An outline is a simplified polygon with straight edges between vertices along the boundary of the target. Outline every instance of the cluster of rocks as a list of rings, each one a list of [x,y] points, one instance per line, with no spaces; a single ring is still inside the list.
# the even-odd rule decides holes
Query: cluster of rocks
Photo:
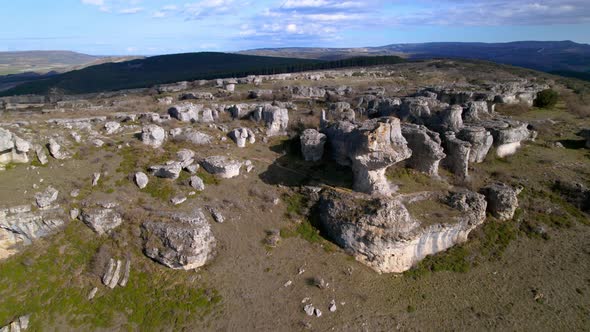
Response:
[[[125,287],[128,282],[131,268],[131,262],[129,258],[124,261],[117,259],[111,258],[107,264],[104,272],[101,279],[102,283],[110,289],[114,289],[116,286]]]
[[[4,169],[3,165],[14,163],[28,163],[29,161],[28,153],[32,148],[31,143],[15,135],[8,130],[0,128],[0,169]]]

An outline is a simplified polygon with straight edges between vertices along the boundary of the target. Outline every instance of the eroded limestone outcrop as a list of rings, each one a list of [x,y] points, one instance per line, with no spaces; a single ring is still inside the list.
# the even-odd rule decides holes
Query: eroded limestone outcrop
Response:
[[[407,270],[428,255],[434,254],[467,240],[468,234],[485,220],[486,202],[483,195],[468,191],[428,196],[420,198],[426,200],[436,200],[449,211],[449,215],[435,220],[411,215],[402,198],[370,198],[363,195],[326,190],[318,201],[321,226],[329,237],[340,246],[354,255],[356,259],[381,273],[400,273]]]
[[[314,129],[306,129],[300,137],[301,149],[304,160],[309,161],[318,161],[322,159],[324,152],[324,147],[327,140],[327,136],[323,134]]]
[[[393,192],[385,174],[386,169],[390,166],[411,156],[411,150],[407,147],[407,143],[402,135],[399,119],[392,117],[384,117],[369,120],[356,124],[346,121],[339,121],[334,123],[322,122],[322,132],[325,133],[331,146],[333,159],[340,164],[352,167],[354,175],[353,189],[360,192],[375,194],[389,195]]]
[[[406,140],[409,148],[412,150],[412,156],[406,160],[406,165],[409,167],[425,173],[431,176],[438,176],[438,170],[440,161],[446,156],[441,145],[441,140],[439,134],[430,130],[424,126],[404,123],[401,127],[402,129],[402,134]]]

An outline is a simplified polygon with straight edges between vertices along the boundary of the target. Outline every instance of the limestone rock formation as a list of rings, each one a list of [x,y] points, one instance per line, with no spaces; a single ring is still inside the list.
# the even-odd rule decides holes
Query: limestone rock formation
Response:
[[[198,191],[202,191],[205,189],[205,185],[203,181],[200,177],[196,176],[192,176],[189,180],[189,185],[194,189]]]
[[[181,162],[175,161],[169,161],[163,165],[154,165],[149,167],[149,171],[152,172],[152,175],[162,178],[172,179],[176,179],[179,177],[183,167]]]
[[[326,135],[331,146],[333,159],[340,164],[352,167],[354,175],[353,189],[360,192],[390,195],[392,191],[390,185],[385,176],[385,172],[388,167],[411,156],[411,151],[401,133],[400,123],[399,119],[391,117],[385,117],[376,119],[368,120],[358,124],[345,121],[341,121],[333,123],[322,121],[323,131]]]
[[[469,156],[469,162],[474,163],[480,163],[484,161],[493,143],[493,138],[491,134],[482,127],[470,126],[466,126],[456,135],[459,139],[471,143],[471,148]]]
[[[188,270],[200,267],[207,263],[214,255],[214,250],[216,245],[216,241],[211,230],[210,226],[200,208],[189,214],[181,213],[170,214],[164,213],[159,216],[153,216],[152,220],[142,223],[142,230],[144,242],[144,253],[149,257],[170,268]]]
[[[112,208],[96,207],[82,209],[80,216],[81,221],[82,221],[90,228],[95,232],[100,235],[104,234],[109,232],[117,227],[122,224],[123,220],[120,214],[116,210]]]
[[[208,145],[213,141],[213,137],[209,135],[196,130],[191,128],[186,128],[182,129],[178,127],[176,130],[172,130],[171,135],[174,141],[182,141],[191,143],[197,145]]]
[[[256,141],[254,133],[251,129],[247,128],[239,128],[232,130],[228,135],[237,145],[237,146],[242,148],[246,146],[246,142],[252,144]]]
[[[171,117],[176,119],[182,122],[194,122],[198,121],[198,112],[203,105],[197,105],[190,103],[183,103],[174,106],[169,109],[168,113]]]
[[[47,146],[49,150],[50,155],[54,158],[60,160],[66,159],[68,157],[66,153],[63,151],[61,146],[55,139],[51,138],[49,141]]]
[[[404,123],[401,127],[402,129],[402,134],[406,140],[409,148],[412,150],[412,156],[406,160],[406,165],[412,168],[425,173],[431,176],[438,176],[438,170],[440,161],[446,156],[441,145],[441,140],[438,133],[432,131],[421,125],[409,124]]]
[[[322,194],[319,202],[320,220],[327,235],[339,245],[354,254],[356,259],[379,272],[404,272],[428,255],[442,251],[458,243],[465,242],[469,233],[485,220],[486,203],[483,195],[467,191],[454,193],[441,197],[423,197],[429,200],[437,199],[450,210],[456,212],[439,220],[425,220],[412,216],[401,199],[395,198],[372,198],[330,190]]]
[[[162,146],[166,139],[166,132],[163,128],[159,126],[154,124],[143,126],[141,136],[141,141],[145,144],[150,146],[154,148],[157,148]]]
[[[498,219],[504,221],[512,219],[516,210],[518,207],[518,200],[517,196],[522,190],[522,188],[512,188],[512,187],[502,183],[494,183],[483,188],[481,192],[485,195],[488,203],[487,208],[492,215]]]
[[[65,225],[66,220],[64,210],[58,207],[50,208],[42,210],[33,211],[31,205],[24,205],[4,209],[0,209],[0,260],[16,253],[19,245],[29,245],[35,240],[55,233]]]
[[[517,121],[505,119],[497,119],[480,122],[480,125],[490,131],[493,137],[493,143],[496,148],[496,153],[499,157],[503,157],[511,155],[515,153],[517,149],[521,147],[521,142],[530,138],[531,133],[528,129],[528,124]]]
[[[321,133],[314,129],[306,129],[300,137],[302,155],[306,161],[318,161],[322,159],[324,152],[324,147],[327,140],[326,135]]]
[[[110,135],[116,133],[121,127],[120,122],[110,121],[106,123],[105,123],[104,127],[106,132],[106,134]]]
[[[239,161],[233,160],[225,156],[211,156],[204,159],[201,164],[206,171],[221,178],[232,178],[238,176],[240,173],[240,169],[243,164]]]
[[[275,106],[265,106],[262,112],[262,118],[266,125],[267,129],[266,136],[272,136],[285,135],[287,129],[289,118],[288,111],[286,108],[282,108]]]
[[[29,163],[28,153],[31,148],[31,144],[15,135],[9,131],[4,129],[0,128],[0,165],[4,164],[15,163]]]
[[[469,179],[468,167],[470,158],[471,143],[458,139],[453,131],[445,132],[444,141],[445,152],[447,156],[443,161],[443,164],[452,172],[461,179]]]

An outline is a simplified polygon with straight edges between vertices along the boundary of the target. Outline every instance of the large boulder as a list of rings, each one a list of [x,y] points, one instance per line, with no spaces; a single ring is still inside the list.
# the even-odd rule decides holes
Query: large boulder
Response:
[[[324,151],[324,147],[327,140],[326,135],[321,133],[314,129],[306,129],[300,137],[301,149],[304,160],[309,161],[318,161],[322,159]]]
[[[272,136],[285,135],[288,125],[289,117],[287,108],[282,108],[275,106],[265,106],[262,112],[262,118],[266,125],[267,129],[266,136]]]
[[[198,209],[189,214],[181,213],[164,213],[158,216],[153,216],[152,220],[142,223],[142,231],[144,242],[144,252],[147,256],[168,267],[174,269],[181,269],[188,270],[198,268],[206,264],[214,255],[214,250],[216,245],[216,241],[211,230],[210,226],[201,210]]]
[[[108,233],[122,224],[123,220],[121,215],[113,208],[95,207],[85,208],[82,210],[79,218],[91,229],[95,232],[100,235]]]
[[[522,190],[522,188],[514,188],[508,185],[501,183],[494,183],[483,188],[481,192],[485,195],[488,203],[487,210],[496,218],[504,221],[512,219],[516,210],[518,207],[518,200],[517,196]]]
[[[407,143],[401,133],[400,123],[399,119],[392,117],[385,117],[369,120],[356,124],[346,121],[340,121],[332,123],[326,121],[323,114],[322,119],[322,132],[326,134],[331,148],[333,159],[341,165],[351,166],[353,171],[353,189],[360,192],[387,195],[392,194],[392,189],[385,175],[386,168],[411,156],[411,150],[407,147]]]
[[[176,119],[182,122],[194,122],[198,121],[198,112],[202,107],[202,105],[197,105],[190,103],[183,103],[174,106],[168,109],[168,113],[171,117]]]
[[[243,163],[229,158],[225,156],[211,156],[204,159],[201,164],[206,171],[221,178],[232,178],[238,176],[240,173],[240,169]]]
[[[163,165],[154,165],[149,167],[149,171],[155,176],[162,178],[173,179],[173,180],[178,179],[183,167],[181,162],[175,161],[169,161]]]
[[[431,176],[438,176],[438,170],[440,161],[446,156],[441,145],[441,140],[439,134],[421,125],[409,124],[404,123],[402,126],[402,134],[406,140],[408,145],[412,152],[412,156],[406,160],[406,165],[409,167],[425,173]]]
[[[485,220],[486,202],[482,195],[468,191],[448,194],[442,194],[413,198],[414,205],[416,200],[429,200],[428,204],[436,204],[440,206],[437,213],[426,215],[412,215],[406,206],[409,204],[397,198],[372,198],[361,195],[332,190],[326,190],[321,196],[318,205],[321,226],[329,238],[346,250],[352,253],[356,259],[381,273],[400,273],[407,270],[428,255],[443,251],[452,246],[466,241],[469,233]]]
[[[167,136],[166,132],[163,128],[159,126],[154,124],[143,126],[141,136],[141,141],[145,144],[155,148],[161,147],[165,141]]]
[[[29,163],[28,153],[31,149],[31,144],[27,141],[15,135],[9,131],[4,129],[0,128],[0,165],[4,164],[15,163]]]
[[[493,143],[496,148],[496,152],[497,156],[502,157],[508,156],[516,153],[517,149],[521,147],[521,142],[527,140],[531,137],[531,133],[528,129],[528,124],[517,121],[505,119],[499,119],[497,120],[482,121],[478,124],[484,127],[491,132],[493,139]]]
[[[182,128],[177,128],[171,131],[171,135],[174,141],[186,142],[191,143],[195,145],[207,145],[212,143],[213,137],[209,135],[196,130],[191,128],[187,128],[181,129]]]

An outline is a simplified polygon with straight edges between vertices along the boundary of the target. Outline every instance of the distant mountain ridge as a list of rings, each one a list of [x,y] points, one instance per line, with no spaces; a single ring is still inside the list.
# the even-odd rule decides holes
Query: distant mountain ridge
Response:
[[[348,48],[267,48],[241,51],[238,53],[244,54],[274,56],[282,56],[296,58],[331,60],[355,56],[395,55],[411,59],[440,58],[456,58],[477,59],[518,66],[549,72],[559,71],[566,72],[577,72],[590,73],[590,45],[577,43],[570,41],[518,41],[505,43],[445,42],[394,44],[376,47]]]

